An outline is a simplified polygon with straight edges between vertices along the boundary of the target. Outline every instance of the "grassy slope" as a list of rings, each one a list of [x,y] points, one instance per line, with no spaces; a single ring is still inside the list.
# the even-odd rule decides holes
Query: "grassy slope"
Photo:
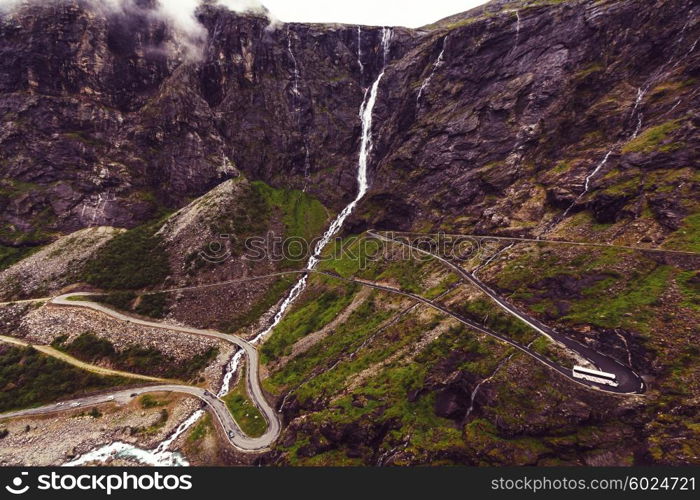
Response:
[[[217,348],[211,348],[204,353],[195,355],[186,360],[179,362],[153,348],[145,348],[138,346],[132,346],[120,351],[116,350],[111,342],[88,332],[84,332],[69,343],[65,344],[65,338],[59,337],[54,340],[52,346],[81,360],[92,363],[105,361],[123,371],[138,373],[145,375],[184,380],[192,380],[197,378],[199,374],[216,356],[218,352]]]
[[[59,360],[44,355],[31,348],[10,347],[12,348],[0,348],[0,388],[0,412],[38,406],[93,390],[97,390],[126,384],[132,381],[119,377],[104,377],[79,369]]]
[[[250,399],[247,393],[245,376],[242,376],[237,384],[227,395],[222,398],[237,423],[243,432],[252,437],[258,437],[264,434],[267,427],[266,420],[260,411]]]

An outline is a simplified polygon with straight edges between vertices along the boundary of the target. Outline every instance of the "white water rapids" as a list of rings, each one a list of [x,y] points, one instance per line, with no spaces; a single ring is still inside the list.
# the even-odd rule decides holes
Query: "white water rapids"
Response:
[[[384,64],[381,72],[370,88],[366,90],[359,114],[362,125],[361,143],[358,162],[357,178],[358,192],[354,200],[341,211],[318,242],[306,265],[307,270],[315,268],[320,260],[321,253],[325,247],[340,231],[345,221],[353,212],[359,202],[366,194],[369,186],[367,172],[369,160],[372,150],[372,132],[373,112],[377,99],[380,82],[384,76],[389,54],[392,32],[391,28],[383,28],[382,41]],[[169,446],[204,414],[204,410],[197,410],[177,427],[176,431],[153,450],[147,450],[122,442],[116,442],[100,447],[64,464],[66,466],[76,466],[99,461],[103,462],[110,458],[120,458],[131,459],[150,466],[188,466],[188,462],[180,453],[168,451]],[[293,287],[275,315],[272,323],[252,340],[251,344],[257,344],[270,334],[283,318],[285,313],[307,286],[307,275],[303,275]],[[230,383],[238,368],[244,352],[239,349],[233,356],[226,369],[218,397],[226,395],[230,389]],[[296,74],[296,61],[289,44],[288,48],[294,60]],[[295,83],[294,94],[298,91]]]

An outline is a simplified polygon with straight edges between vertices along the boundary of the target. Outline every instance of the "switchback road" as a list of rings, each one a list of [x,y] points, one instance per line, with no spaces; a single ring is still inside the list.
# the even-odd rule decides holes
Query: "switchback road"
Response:
[[[166,384],[127,389],[74,399],[40,407],[0,414],[0,419],[38,416],[99,405],[113,402],[126,403],[143,394],[161,392],[171,392],[190,395],[198,398],[206,404],[219,422],[226,435],[234,446],[245,451],[259,451],[266,448],[269,444],[266,440],[250,438],[241,432],[225,403],[208,391],[198,387],[184,385]]]
[[[241,451],[250,452],[257,452],[267,449],[277,438],[281,430],[281,424],[278,415],[265,399],[259,380],[259,361],[257,349],[249,343],[239,337],[211,330],[199,329],[144,320],[126,315],[94,302],[78,300],[69,300],[72,298],[99,295],[88,293],[70,293],[53,298],[50,303],[56,305],[67,307],[87,308],[107,315],[115,319],[143,326],[179,332],[223,340],[234,344],[244,350],[247,357],[247,377],[248,391],[252,400],[266,418],[268,425],[266,431],[262,436],[254,438],[246,435],[234,421],[224,403],[217,397],[199,388],[181,385],[171,385],[158,387],[169,387],[172,391],[190,393],[205,401],[214,412],[221,423],[231,443]],[[145,392],[154,392],[152,387],[139,389]],[[53,411],[65,409],[62,405],[59,409],[54,406]]]
[[[419,252],[437,259],[455,271],[459,276],[479,289],[489,297],[503,310],[526,324],[536,331],[582,356],[603,371],[615,374],[619,385],[615,387],[608,386],[589,381],[574,378],[569,373],[568,378],[605,391],[627,394],[636,394],[643,393],[645,389],[644,383],[640,376],[630,368],[611,358],[545,325],[536,319],[519,310],[472,274],[445,258],[422,249],[402,240],[387,237],[369,230],[368,235],[386,242],[405,245]],[[562,371],[559,366],[558,371]]]

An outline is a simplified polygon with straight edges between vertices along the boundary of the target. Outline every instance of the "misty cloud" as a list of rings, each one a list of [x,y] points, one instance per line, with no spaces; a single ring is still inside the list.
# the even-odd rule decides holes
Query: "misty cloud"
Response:
[[[184,49],[185,55],[191,58],[197,58],[201,53],[201,49],[206,41],[207,33],[205,29],[198,21],[196,17],[196,11],[198,7],[204,4],[220,5],[232,11],[240,13],[247,12],[254,12],[270,16],[266,8],[257,0],[156,0],[155,9],[144,9],[138,6],[134,0],[85,0],[93,6],[103,10],[107,13],[140,14],[154,17],[164,21],[172,28],[176,40]],[[44,0],[0,0],[0,12],[6,12],[16,8],[31,4],[48,3]],[[55,0],[67,2],[72,0]]]

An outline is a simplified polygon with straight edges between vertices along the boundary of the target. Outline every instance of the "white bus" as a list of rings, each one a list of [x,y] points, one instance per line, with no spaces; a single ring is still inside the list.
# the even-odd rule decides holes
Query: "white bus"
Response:
[[[601,384],[608,385],[614,387],[618,387],[617,378],[615,374],[600,371],[578,366],[574,366],[572,375],[575,378],[586,380]]]

